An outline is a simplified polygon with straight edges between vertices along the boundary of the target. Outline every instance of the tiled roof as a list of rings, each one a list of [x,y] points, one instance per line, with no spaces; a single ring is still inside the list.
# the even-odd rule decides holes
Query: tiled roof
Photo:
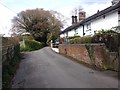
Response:
[[[68,31],[72,31],[71,30],[76,28],[82,25],[85,25],[83,24],[89,21],[94,20],[94,19],[104,15],[119,8],[120,8],[120,2],[117,3],[117,4],[109,7],[91,16],[87,18],[81,22],[79,22],[68,27],[63,31],[59,34],[61,34],[64,33]]]

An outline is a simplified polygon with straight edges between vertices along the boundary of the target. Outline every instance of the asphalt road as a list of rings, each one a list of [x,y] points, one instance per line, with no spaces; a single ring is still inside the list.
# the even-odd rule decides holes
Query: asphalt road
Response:
[[[108,71],[104,72],[96,71],[84,66],[85,65],[81,65],[71,60],[52,51],[51,48],[47,47],[40,50],[25,53],[25,57],[21,62],[19,67],[13,80],[12,88],[118,88],[118,80],[112,76],[114,76],[117,74],[114,72]]]

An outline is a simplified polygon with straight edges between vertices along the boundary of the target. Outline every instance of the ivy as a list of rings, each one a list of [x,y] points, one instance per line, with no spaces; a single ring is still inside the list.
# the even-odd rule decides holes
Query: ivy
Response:
[[[93,53],[94,55],[94,46],[89,44],[86,44],[85,46],[88,52],[89,56],[91,60],[91,64],[94,65],[95,65],[95,61],[94,57]]]

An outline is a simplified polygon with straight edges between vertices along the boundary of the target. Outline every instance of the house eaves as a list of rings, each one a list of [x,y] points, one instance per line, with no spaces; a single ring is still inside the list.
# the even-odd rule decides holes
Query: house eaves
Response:
[[[70,26],[60,33],[61,34],[66,33],[64,32],[72,31],[70,30],[75,29],[82,25],[86,24],[85,23],[95,19],[102,16],[107,14],[108,13],[113,11],[119,8],[120,8],[120,2],[117,3],[117,4],[109,7],[91,16],[85,19],[81,22],[79,22]]]
[[[68,27],[63,31],[59,34],[62,34],[66,32],[70,31],[72,31],[70,30],[75,29],[81,25],[82,25],[82,22],[78,22],[78,23],[72,25]]]

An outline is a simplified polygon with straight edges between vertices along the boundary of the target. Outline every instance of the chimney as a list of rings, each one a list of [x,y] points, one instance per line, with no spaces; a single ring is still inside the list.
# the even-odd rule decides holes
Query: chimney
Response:
[[[86,12],[82,11],[80,12],[79,13],[79,22],[80,22],[86,18]]]
[[[111,3],[112,1],[112,5],[113,5],[117,4],[120,0],[112,0]]]
[[[74,24],[75,23],[74,16],[72,16],[72,24]]]
[[[77,22],[77,16],[74,16],[75,22],[76,24]]]
[[[97,13],[101,12],[99,11],[98,9]]]

